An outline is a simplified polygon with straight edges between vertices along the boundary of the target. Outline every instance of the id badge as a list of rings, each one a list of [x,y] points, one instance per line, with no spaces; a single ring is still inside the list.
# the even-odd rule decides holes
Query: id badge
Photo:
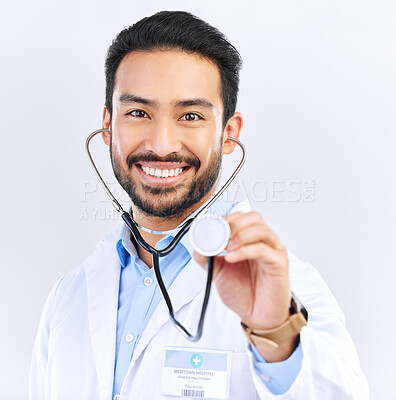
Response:
[[[231,363],[232,352],[204,349],[177,347],[166,347],[165,351],[164,364],[162,376],[162,393],[166,395],[180,397],[206,398],[215,399],[227,399],[229,394]]]

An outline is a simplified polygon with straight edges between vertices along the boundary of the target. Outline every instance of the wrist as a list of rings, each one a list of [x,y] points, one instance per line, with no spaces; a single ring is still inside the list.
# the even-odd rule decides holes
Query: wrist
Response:
[[[259,347],[254,346],[257,352],[264,358],[267,363],[271,363],[284,361],[288,359],[293,353],[297,347],[300,341],[300,334],[297,334],[294,336],[286,339],[281,342],[276,350],[271,350],[269,351]]]
[[[308,313],[296,296],[292,292],[292,296],[289,316],[285,322],[272,329],[262,330],[256,330],[241,322],[241,325],[245,333],[250,344],[254,346],[263,357],[270,362],[281,361],[286,359],[293,353],[299,342],[299,334],[303,326],[307,325]]]

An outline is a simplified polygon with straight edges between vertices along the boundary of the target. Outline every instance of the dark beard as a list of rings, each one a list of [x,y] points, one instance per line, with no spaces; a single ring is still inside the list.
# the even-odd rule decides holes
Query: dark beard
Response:
[[[198,202],[209,193],[217,181],[220,173],[222,161],[222,147],[220,146],[218,152],[214,153],[209,165],[206,170],[201,172],[200,176],[196,180],[191,182],[189,186],[186,194],[177,199],[171,204],[161,203],[161,199],[166,200],[167,195],[177,192],[178,188],[185,187],[185,185],[179,185],[172,187],[153,187],[142,184],[143,189],[148,195],[146,200],[137,194],[136,183],[125,172],[119,162],[114,156],[112,149],[112,144],[110,144],[110,153],[111,161],[114,173],[118,182],[128,195],[136,207],[146,215],[163,218],[175,218],[181,215],[185,211]],[[198,171],[200,166],[199,159],[183,158],[175,154],[167,157],[161,158],[152,153],[144,155],[130,156],[126,160],[130,170],[134,164],[140,161],[157,161],[184,162],[193,167]],[[150,202],[150,197],[156,196],[159,200],[157,207],[154,202]]]

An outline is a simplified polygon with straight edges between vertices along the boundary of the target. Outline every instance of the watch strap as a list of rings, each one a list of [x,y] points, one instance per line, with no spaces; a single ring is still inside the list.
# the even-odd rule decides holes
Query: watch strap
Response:
[[[289,319],[279,326],[269,330],[253,330],[241,321],[241,325],[246,335],[249,342],[258,349],[262,349],[266,351],[273,351],[279,348],[279,343],[288,338],[300,333],[302,327],[307,325],[307,321],[302,312],[298,312],[290,316]]]

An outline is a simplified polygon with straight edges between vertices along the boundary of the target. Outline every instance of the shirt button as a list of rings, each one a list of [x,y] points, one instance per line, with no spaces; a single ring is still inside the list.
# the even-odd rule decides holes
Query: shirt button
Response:
[[[115,395],[113,398],[113,400],[119,400],[120,399],[120,395]]]
[[[125,338],[126,342],[130,343],[131,342],[134,340],[134,335],[132,334],[127,334]]]
[[[271,378],[268,376],[264,374],[261,374],[261,377],[264,382],[268,382],[271,381]]]
[[[149,286],[153,283],[153,279],[150,277],[146,277],[144,280],[144,284],[145,286]]]

